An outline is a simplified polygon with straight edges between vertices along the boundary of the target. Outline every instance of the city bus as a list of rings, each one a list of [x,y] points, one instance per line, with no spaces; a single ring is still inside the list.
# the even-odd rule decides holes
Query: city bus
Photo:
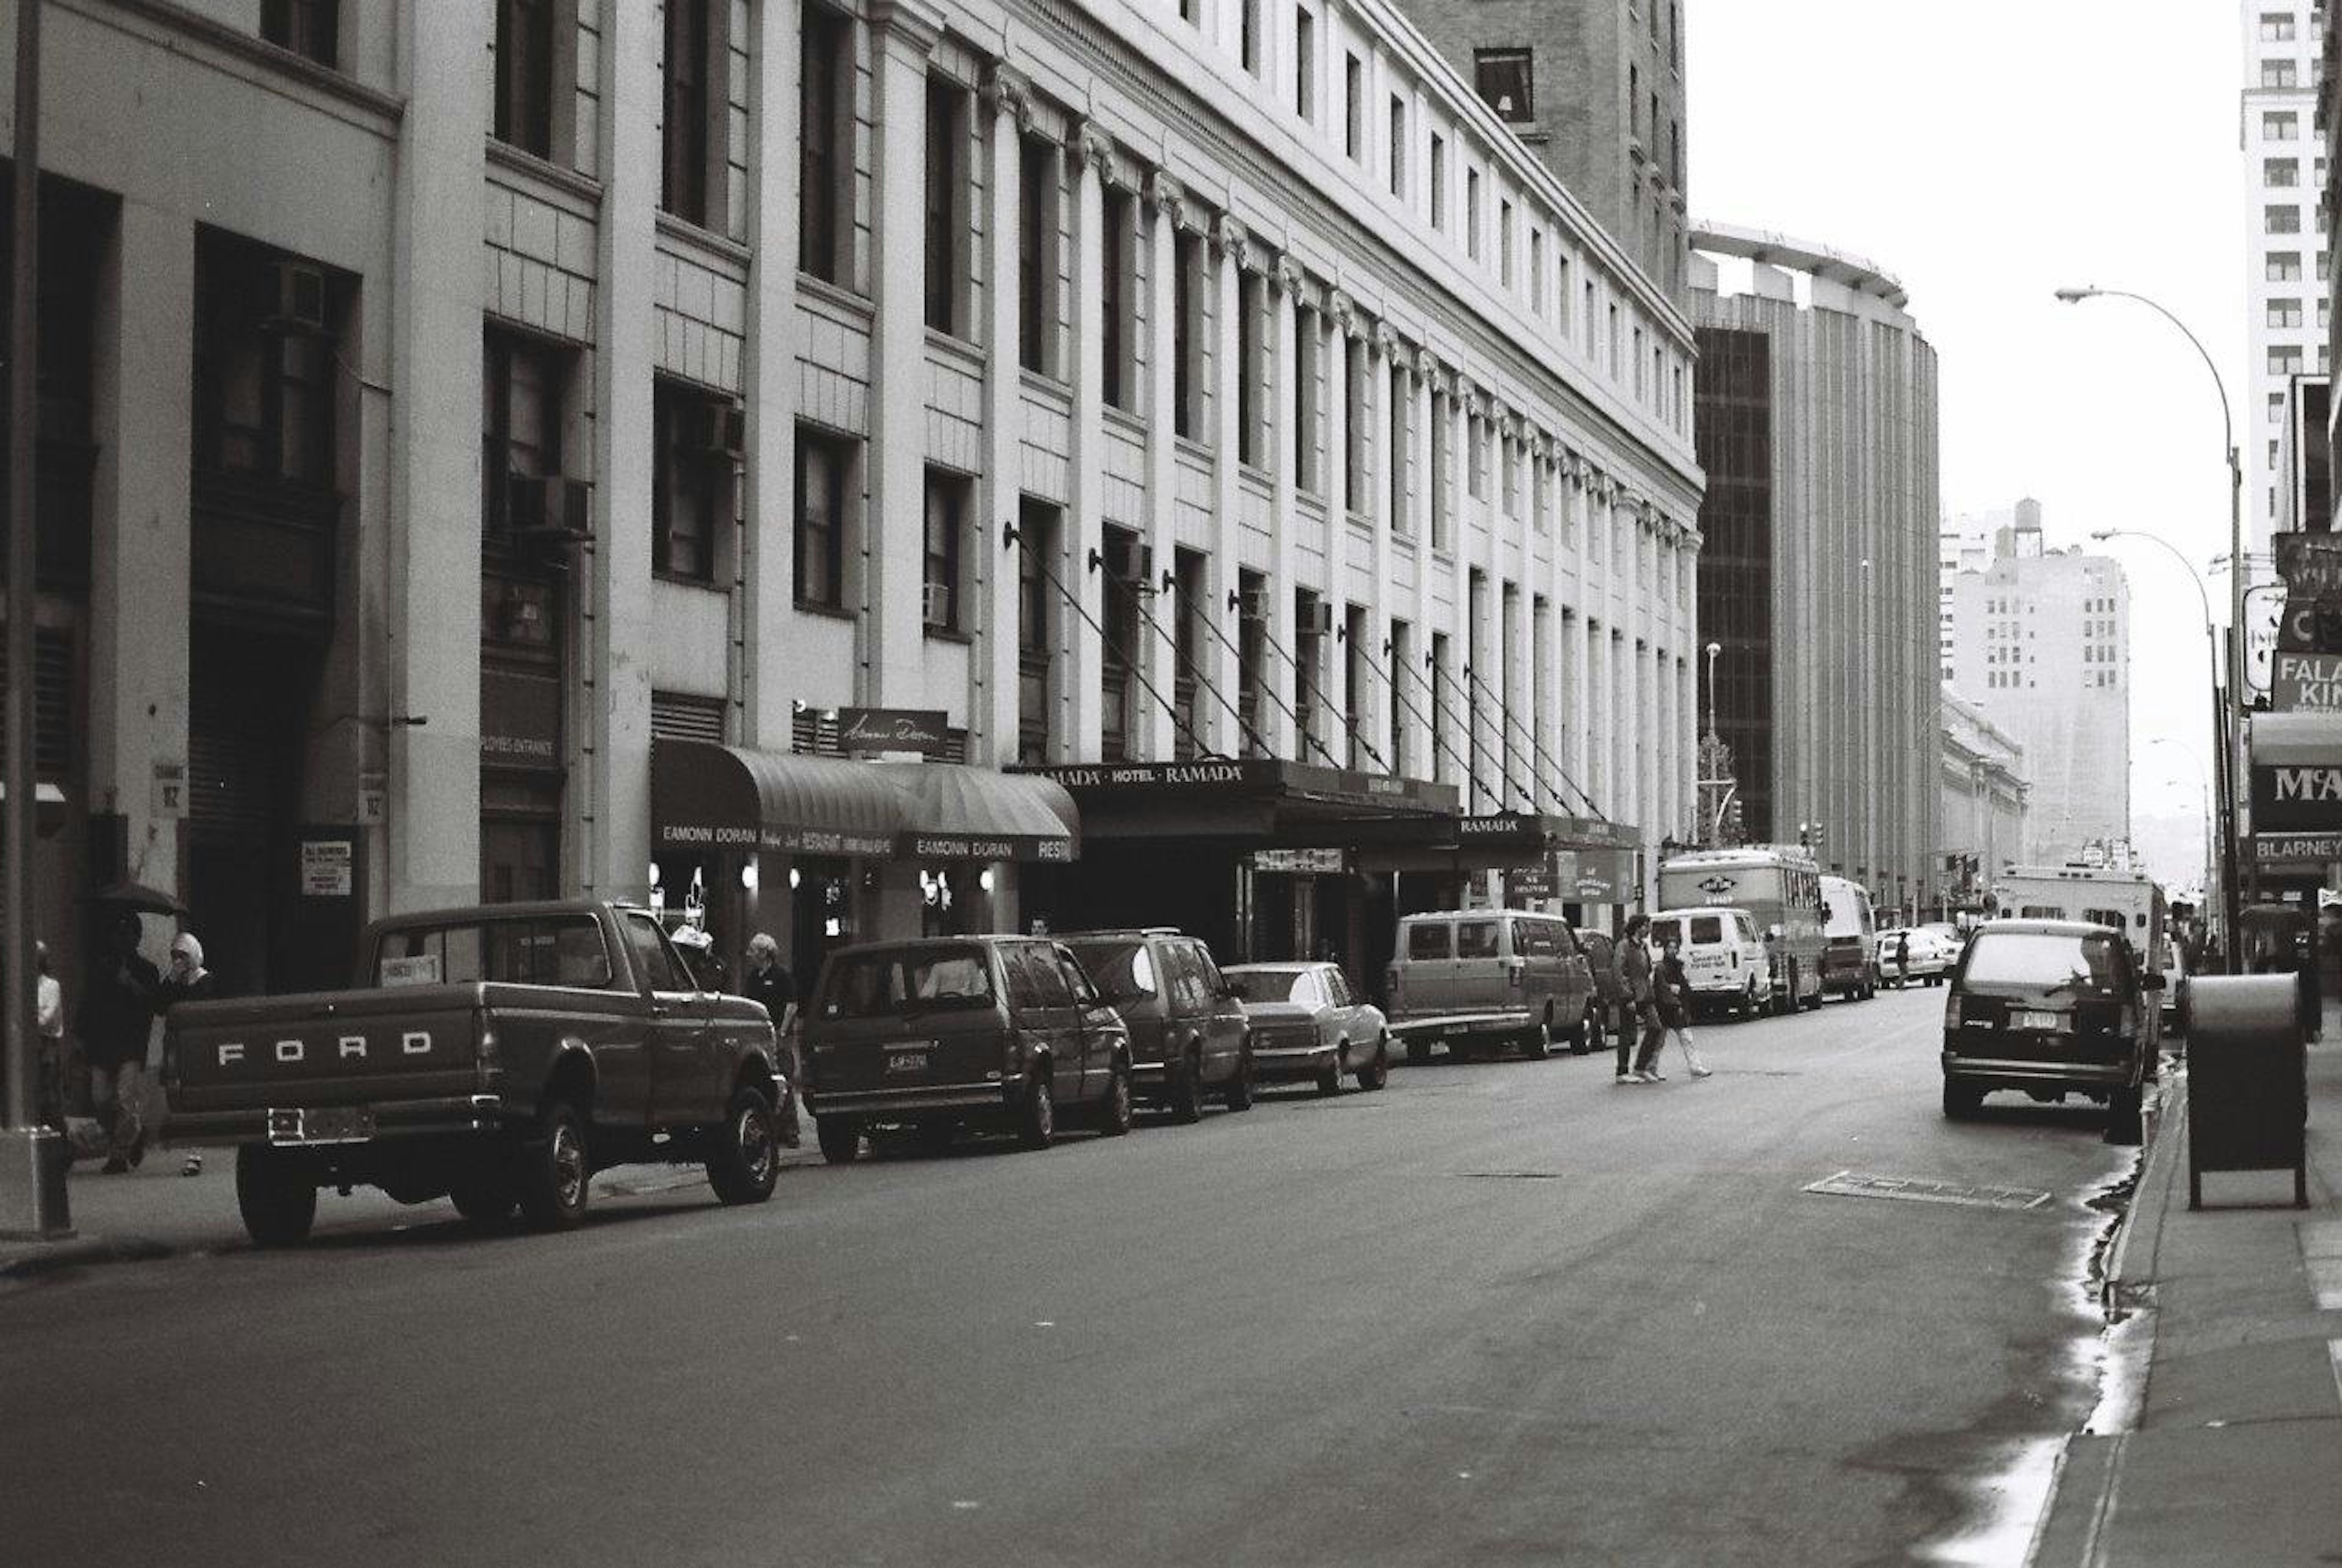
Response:
[[[1659,869],[1659,899],[1663,908],[1728,905],[1748,911],[1771,955],[1775,1006],[1781,1011],[1820,1006],[1823,994],[1826,909],[1818,865],[1810,850],[1799,845],[1754,845],[1686,853],[1666,861]]]

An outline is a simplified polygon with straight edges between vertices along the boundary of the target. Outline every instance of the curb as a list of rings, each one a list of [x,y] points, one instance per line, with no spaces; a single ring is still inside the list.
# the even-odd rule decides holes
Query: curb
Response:
[[[150,1238],[133,1236],[91,1236],[39,1244],[39,1249],[0,1259],[0,1283],[30,1282],[51,1274],[101,1263],[157,1261],[174,1256],[178,1250],[173,1244]]]
[[[2183,1069],[2167,1076],[2152,1142],[2142,1163],[2139,1180],[2109,1249],[2102,1283],[2101,1306],[2115,1307],[2117,1291],[2150,1283],[2159,1249],[2160,1237],[2176,1179],[2176,1164],[2185,1137],[2189,1099],[2187,1074]]]

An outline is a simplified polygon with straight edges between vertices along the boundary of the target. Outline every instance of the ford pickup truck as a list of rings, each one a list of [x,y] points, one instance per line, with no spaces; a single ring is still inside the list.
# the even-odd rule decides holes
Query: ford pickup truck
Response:
[[[178,1004],[166,1016],[164,1072],[174,1144],[235,1145],[238,1210],[255,1243],[282,1246],[304,1241],[314,1223],[319,1189],[373,1185],[410,1204],[447,1197],[473,1223],[502,1223],[517,1212],[536,1228],[568,1228],[583,1218],[591,1175],[613,1164],[699,1163],[722,1203],[762,1203],[778,1174],[776,1116],[787,1102],[770,1019],[759,1003],[699,991],[651,911],[607,903],[571,901],[495,905],[396,915],[368,928],[356,984],[351,990]]]

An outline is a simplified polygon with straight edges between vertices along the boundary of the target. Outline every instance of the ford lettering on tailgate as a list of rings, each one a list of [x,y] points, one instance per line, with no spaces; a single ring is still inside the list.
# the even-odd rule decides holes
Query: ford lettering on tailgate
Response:
[[[288,1065],[325,1059],[345,1062],[373,1062],[395,1056],[408,1058],[430,1056],[434,1037],[429,1030],[398,1030],[373,1036],[362,1032],[340,1034],[330,1039],[309,1040],[299,1037],[221,1042],[215,1046],[216,1063],[223,1067],[265,1057],[276,1063]]]

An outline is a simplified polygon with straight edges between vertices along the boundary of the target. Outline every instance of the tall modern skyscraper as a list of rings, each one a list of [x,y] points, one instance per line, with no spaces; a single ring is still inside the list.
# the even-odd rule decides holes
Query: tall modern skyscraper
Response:
[[[1825,868],[1863,882],[1882,906],[1936,907],[1940,897],[1938,753],[1937,541],[1940,524],[1936,354],[1909,314],[1901,285],[1874,263],[1777,235],[1703,225],[1695,234],[1696,448],[1708,484],[1701,507],[1697,594],[1700,636],[1720,644],[1713,696],[1719,735],[1731,747],[1747,833],[1757,840],[1795,840],[1805,824]],[[1746,290],[1726,294],[1718,260],[1749,263]]]
[[[2248,397],[2237,413],[2251,532],[2247,550],[2266,553],[2271,532],[2296,527],[2287,436],[2297,377],[2328,371],[2328,220],[2321,200],[2328,161],[2315,123],[2326,9],[2322,0],[2243,0],[2244,64],[2239,132],[2247,191]]]
[[[1680,306],[1687,297],[1689,240],[1685,177],[1686,109],[1683,0],[1398,0],[1399,5],[1496,114]]]
[[[1950,686],[2021,748],[2024,777],[2031,787],[2024,838],[2024,860],[2062,864],[2091,842],[2108,843],[2129,838],[2128,606],[2127,580],[2120,564],[2108,557],[2045,549],[2038,503],[2020,503],[2014,524],[1996,530],[1989,565],[1958,574],[1953,585],[1954,653]]]

